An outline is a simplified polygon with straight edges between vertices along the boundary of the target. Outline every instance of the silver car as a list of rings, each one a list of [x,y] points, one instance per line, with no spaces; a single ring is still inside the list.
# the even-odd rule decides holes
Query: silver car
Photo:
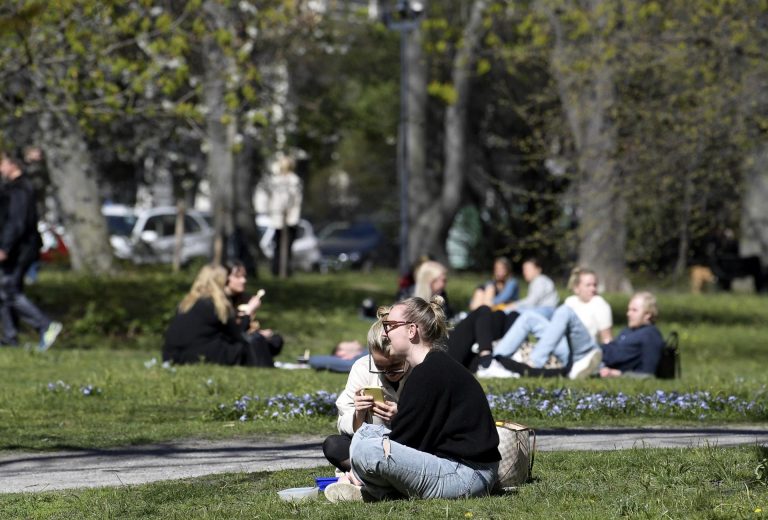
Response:
[[[154,263],[172,263],[175,245],[176,208],[171,206],[145,209],[138,209],[120,205],[107,205],[102,208],[102,213],[106,218],[111,245],[116,257],[129,260],[137,264]],[[186,263],[196,257],[210,258],[212,250],[214,232],[202,213],[192,210],[187,210],[184,217],[184,232],[181,250],[181,262]]]

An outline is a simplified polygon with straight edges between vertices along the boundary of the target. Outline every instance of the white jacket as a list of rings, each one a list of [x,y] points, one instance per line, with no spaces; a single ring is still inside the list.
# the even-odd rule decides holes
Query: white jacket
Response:
[[[382,374],[370,374],[369,369],[369,356],[367,355],[358,359],[353,365],[349,375],[345,389],[339,395],[336,401],[338,411],[337,426],[340,434],[354,435],[353,423],[355,410],[354,397],[356,392],[363,387],[377,386],[383,389],[385,401],[398,402],[401,391],[410,374],[410,369],[399,382],[397,390],[395,390]],[[373,417],[372,424],[387,424],[377,417]]]

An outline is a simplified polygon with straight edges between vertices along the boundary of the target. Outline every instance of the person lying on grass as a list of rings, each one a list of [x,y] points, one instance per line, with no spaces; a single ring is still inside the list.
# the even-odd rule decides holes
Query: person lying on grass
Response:
[[[653,377],[656,372],[664,345],[663,337],[655,324],[658,313],[658,309],[655,296],[651,292],[643,291],[635,294],[629,301],[627,313],[628,326],[613,340],[589,352],[578,361],[563,368],[549,369],[535,368],[508,358],[497,358],[507,369],[518,374],[528,376],[554,377],[567,375],[575,370],[588,375],[600,375],[600,377],[616,377],[624,375],[634,377]],[[579,320],[573,320],[569,327],[584,327]]]
[[[352,367],[345,388],[336,401],[338,412],[337,425],[339,434],[330,436],[323,442],[323,452],[327,459],[338,469],[345,472],[351,469],[349,458],[350,446],[354,433],[364,424],[382,424],[388,427],[397,413],[399,396],[410,372],[410,366],[403,358],[392,358],[390,351],[391,346],[388,338],[384,335],[381,321],[376,321],[369,330],[367,339],[369,354],[356,360]],[[365,389],[370,387],[381,388],[385,401],[376,401],[373,396],[366,393]],[[383,312],[387,312],[389,308],[383,308]]]
[[[500,456],[498,434],[484,390],[472,374],[440,348],[448,330],[440,296],[433,296],[429,303],[420,297],[412,297],[395,304],[381,322],[384,333],[391,343],[390,350],[392,357],[403,359],[412,367],[410,376],[401,393],[397,412],[392,421],[391,429],[382,425],[364,424],[355,432],[350,449],[352,471],[325,489],[325,496],[332,502],[346,500],[363,500],[363,495],[372,500],[407,497],[428,498],[452,498],[482,496],[490,493],[497,481]]]

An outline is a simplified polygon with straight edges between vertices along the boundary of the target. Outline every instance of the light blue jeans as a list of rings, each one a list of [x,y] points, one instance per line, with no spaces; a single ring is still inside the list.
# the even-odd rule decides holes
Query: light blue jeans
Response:
[[[520,313],[529,312],[535,312],[541,315],[545,318],[549,320],[552,316],[556,308],[553,306],[538,306],[530,307],[526,306],[522,306],[516,309]]]
[[[555,310],[550,321],[537,312],[525,312],[520,315],[494,349],[493,354],[510,357],[532,333],[537,340],[531,354],[530,365],[535,368],[542,368],[552,353],[564,366],[576,361],[598,346],[572,308],[562,305]]]
[[[350,459],[353,472],[364,484],[363,490],[378,500],[403,496],[423,498],[455,498],[487,495],[492,489],[498,477],[498,462],[484,464],[472,463],[442,458],[406,446],[389,439],[390,430],[382,425],[364,424],[354,435],[350,448]],[[390,453],[385,455],[385,447],[388,443]]]

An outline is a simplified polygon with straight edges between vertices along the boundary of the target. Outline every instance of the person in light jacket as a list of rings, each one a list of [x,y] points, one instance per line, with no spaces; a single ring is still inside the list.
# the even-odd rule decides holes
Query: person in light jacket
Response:
[[[323,442],[323,452],[327,459],[340,471],[350,471],[349,450],[353,435],[363,423],[380,424],[389,426],[392,418],[397,414],[397,405],[401,391],[410,373],[410,366],[403,360],[393,359],[390,355],[390,342],[384,334],[381,321],[377,321],[370,327],[367,340],[370,354],[358,359],[353,365],[344,390],[339,395],[336,402],[338,411],[337,426],[339,434],[330,436]],[[377,387],[382,389],[385,401],[381,403],[375,402],[372,397],[362,394],[365,387]]]

